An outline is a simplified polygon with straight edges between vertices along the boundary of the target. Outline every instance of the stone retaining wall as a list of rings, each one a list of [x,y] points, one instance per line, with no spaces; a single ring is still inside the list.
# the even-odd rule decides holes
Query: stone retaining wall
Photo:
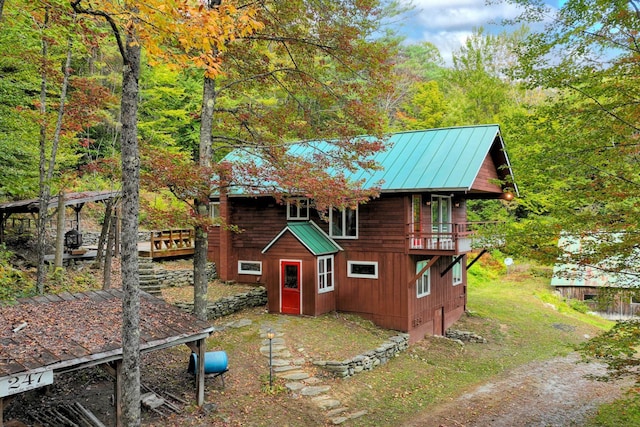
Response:
[[[169,270],[165,269],[160,265],[154,265],[154,271],[155,277],[161,287],[176,287],[193,286],[193,269],[175,270]],[[216,268],[214,263],[207,263],[206,272],[207,279],[210,281],[214,280],[217,276]]]
[[[226,316],[241,310],[252,307],[263,306],[267,304],[267,293],[265,288],[261,286],[247,292],[228,297],[224,297],[214,302],[207,305],[208,320],[211,320]],[[176,306],[188,312],[193,312],[193,303],[177,303]]]
[[[467,331],[463,331],[451,329],[448,329],[445,333],[446,338],[462,342],[462,343],[466,342],[475,343],[487,343],[487,340],[481,336],[471,332]]]
[[[377,348],[356,356],[351,359],[340,361],[328,360],[330,361],[313,361],[314,365],[318,366],[335,376],[343,378],[351,376],[362,371],[371,370],[376,367],[384,364],[399,353],[407,349],[409,345],[409,335],[404,333],[392,337]]]

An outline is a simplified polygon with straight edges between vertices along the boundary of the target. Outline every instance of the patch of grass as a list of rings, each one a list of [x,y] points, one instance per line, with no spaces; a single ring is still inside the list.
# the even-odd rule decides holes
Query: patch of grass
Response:
[[[613,323],[574,310],[551,292],[546,278],[531,274],[525,268],[507,273],[495,260],[488,257],[486,264],[483,259],[470,270],[468,292],[469,314],[462,317],[453,328],[471,331],[487,338],[488,344],[460,344],[439,337],[427,337],[382,366],[346,379],[323,378],[323,384],[332,384],[331,394],[351,409],[368,411],[367,416],[349,421],[349,426],[389,426],[400,425],[419,413],[456,398],[468,390],[522,364],[568,354],[575,345],[609,327]],[[340,313],[331,313],[313,318],[267,314],[263,307],[248,310],[214,321],[215,326],[220,327],[240,319],[250,319],[253,325],[240,329],[228,328],[212,336],[207,343],[209,350],[224,349],[228,353],[230,369],[226,390],[208,390],[207,400],[219,404],[218,411],[205,420],[211,425],[236,425],[251,426],[274,425],[325,425],[323,414],[309,399],[296,399],[292,405],[289,393],[264,393],[265,376],[268,372],[268,359],[260,354],[260,347],[266,344],[259,331],[269,326],[282,333],[292,358],[305,358],[304,371],[322,376],[310,362],[317,358],[328,360],[344,360],[376,347],[398,332],[381,329],[357,316]],[[277,378],[276,387],[283,387],[283,380]],[[475,274],[470,273],[479,267]]]
[[[488,344],[468,344],[464,346],[436,337],[428,337],[412,346],[409,350],[379,369],[349,378],[350,390],[346,391],[344,398],[350,407],[364,407],[376,401],[367,417],[353,421],[353,426],[399,425],[419,412],[456,397],[465,391],[507,370],[526,363],[569,353],[575,344],[584,341],[585,336],[594,336],[600,329],[591,324],[590,316],[577,312],[562,312],[546,304],[536,296],[539,292],[548,291],[546,281],[525,273],[515,275],[499,275],[496,279],[486,280],[487,275],[474,276],[470,279],[469,292],[469,307],[474,315],[463,317],[454,327],[458,329],[470,330],[488,339]]]
[[[637,389],[634,394],[629,394],[626,398],[620,399],[610,404],[606,404],[599,407],[596,414],[584,427],[608,427],[631,426],[640,426],[640,397]]]

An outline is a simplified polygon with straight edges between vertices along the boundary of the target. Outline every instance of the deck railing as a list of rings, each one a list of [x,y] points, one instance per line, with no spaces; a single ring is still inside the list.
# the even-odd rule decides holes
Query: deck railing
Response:
[[[150,238],[150,249],[152,258],[157,252],[168,251],[177,251],[183,249],[187,249],[194,248],[194,229],[169,229],[171,230],[152,231]]]
[[[413,251],[442,251],[458,253],[463,253],[470,252],[472,249],[482,247],[493,247],[504,243],[504,231],[502,227],[504,223],[500,222],[470,222],[466,223],[440,223],[433,226],[430,224],[422,224],[423,229],[433,230],[429,232],[409,232],[408,237],[408,248]],[[413,224],[409,224],[409,230],[414,229]]]

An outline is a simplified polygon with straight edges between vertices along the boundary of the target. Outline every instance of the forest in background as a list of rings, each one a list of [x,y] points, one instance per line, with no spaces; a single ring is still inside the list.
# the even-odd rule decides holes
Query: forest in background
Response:
[[[120,182],[137,184],[120,165],[138,167],[123,153],[133,145],[122,135],[134,125],[135,153],[140,153],[141,209],[130,216],[147,228],[188,224],[207,228],[198,218],[198,198],[220,183],[207,179],[219,166],[216,162],[233,147],[261,152],[265,166],[244,169],[247,179],[258,176],[279,184],[282,198],[294,193],[312,194],[319,208],[365,201],[375,193],[327,175],[326,167],[376,167],[366,161],[367,155],[384,148],[384,134],[406,130],[491,123],[500,124],[521,196],[512,201],[471,205],[470,220],[501,219],[509,224],[504,252],[554,263],[559,254],[556,243],[561,231],[580,236],[596,236],[574,262],[592,265],[607,258],[610,270],[638,264],[639,198],[639,43],[640,14],[637,1],[567,1],[556,14],[537,1],[508,0],[525,8],[521,16],[505,24],[504,32],[493,36],[479,27],[454,54],[452,64],[445,65],[433,44],[405,45],[391,26],[411,11],[392,1],[315,2],[270,0],[256,6],[234,2],[148,2],[143,5],[126,5],[123,14],[118,2],[107,2],[97,11],[83,1],[0,2],[0,201],[6,201],[74,191],[120,188]],[[289,159],[283,149],[289,141],[332,139],[338,151],[321,159]],[[128,92],[123,77],[137,48],[141,56],[136,92]],[[374,140],[359,144],[355,135],[374,135]],[[137,102],[132,119],[124,99]],[[202,9],[216,11],[214,21]]]
[[[590,233],[625,232],[623,241],[601,241],[584,262],[612,255],[630,256],[638,241],[638,89],[634,86],[638,75],[635,2],[619,1],[601,5],[567,2],[553,22],[533,8],[497,36],[478,28],[453,55],[453,64],[445,66],[436,47],[428,42],[406,46],[393,30],[406,11],[397,4],[382,2],[357,39],[364,45],[338,54],[324,46],[282,46],[277,36],[303,34],[307,30],[281,24],[305,3],[284,5],[274,2],[282,28],[263,40],[235,40],[221,56],[219,76],[215,79],[215,102],[212,125],[212,153],[215,160],[237,147],[273,148],[290,141],[337,138],[428,128],[498,123],[501,127],[521,196],[505,206],[476,206],[474,219],[498,218],[511,221],[510,252],[523,253],[552,263],[558,255],[555,242],[561,230],[582,235]],[[121,59],[108,24],[76,15],[63,3],[10,1],[4,7],[0,29],[0,201],[38,197],[39,143],[44,133],[49,157],[58,118],[65,60],[70,55],[69,80],[59,132],[59,145],[50,184],[55,192],[119,188]],[[167,195],[177,180],[183,180],[182,197],[188,192],[189,177],[179,176],[182,165],[198,160],[202,98],[202,68],[187,58],[169,60],[155,52],[143,52],[139,97],[138,132],[143,162],[141,226],[153,228],[189,222],[189,209]],[[527,25],[535,25],[535,18],[550,26],[548,31],[532,32]],[[323,43],[338,46],[346,41],[336,37]],[[280,157],[278,173],[292,164]],[[367,150],[353,149],[351,156],[364,156]],[[310,182],[293,185],[318,190]],[[354,18],[350,25],[366,25]]]

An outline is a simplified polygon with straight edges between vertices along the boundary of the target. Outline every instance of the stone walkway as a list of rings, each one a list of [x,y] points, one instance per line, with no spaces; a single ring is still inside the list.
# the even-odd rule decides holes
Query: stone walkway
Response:
[[[274,328],[275,337],[271,340],[272,366],[274,375],[287,381],[285,385],[295,396],[304,396],[312,399],[319,409],[323,410],[329,422],[335,425],[341,424],[351,419],[361,417],[367,414],[366,410],[352,412],[348,407],[343,406],[341,401],[330,395],[331,386],[322,383],[322,379],[311,375],[304,370],[305,358],[293,358],[287,347],[283,333]],[[260,327],[262,342],[260,353],[267,358],[267,367],[270,354],[269,340],[267,336],[268,327]]]

